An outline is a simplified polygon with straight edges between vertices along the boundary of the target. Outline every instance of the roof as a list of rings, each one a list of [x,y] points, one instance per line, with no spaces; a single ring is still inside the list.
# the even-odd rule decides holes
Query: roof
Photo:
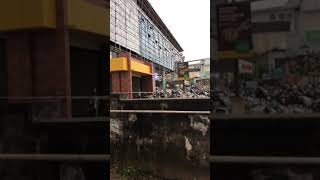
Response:
[[[149,0],[137,0],[137,3],[138,5],[146,14],[159,29],[166,37],[175,47],[179,52],[182,52],[183,50],[182,48],[170,31],[159,16],[152,6],[148,1]]]

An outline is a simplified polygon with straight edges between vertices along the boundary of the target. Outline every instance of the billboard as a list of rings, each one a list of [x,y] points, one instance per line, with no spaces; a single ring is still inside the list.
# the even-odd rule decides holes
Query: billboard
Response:
[[[253,74],[254,72],[254,67],[253,63],[243,60],[239,60],[238,62],[239,74]]]
[[[250,2],[241,2],[237,3],[218,5],[216,11],[217,15],[217,25],[218,29],[217,31],[218,35],[217,40],[218,38],[218,59],[231,59],[246,58],[250,57],[253,53],[252,52],[253,47],[252,40],[252,34],[251,11],[251,7]]]
[[[184,79],[186,75],[188,72],[188,62],[181,62],[177,64],[178,72],[178,79]]]

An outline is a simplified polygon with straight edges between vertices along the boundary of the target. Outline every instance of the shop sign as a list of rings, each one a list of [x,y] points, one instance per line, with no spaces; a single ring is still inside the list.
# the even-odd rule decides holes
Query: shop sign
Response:
[[[178,72],[178,78],[184,78],[186,73],[184,73],[188,71],[188,62],[182,62],[177,64]]]
[[[184,81],[184,85],[189,86],[190,84],[190,82],[186,80]]]
[[[189,78],[189,73],[190,72],[186,71],[184,73],[184,80],[188,80]]]
[[[250,2],[238,2],[240,3],[225,4],[217,6],[217,16],[218,38],[218,57],[222,59],[233,57],[234,58],[241,58],[245,56],[251,56],[253,47],[252,38],[252,34],[251,11],[251,6]],[[224,53],[226,56],[224,57]],[[229,54],[233,54],[232,56]]]
[[[247,62],[249,61],[239,60],[238,63],[239,69],[239,73],[242,74],[252,74],[254,71],[254,67],[253,63]]]

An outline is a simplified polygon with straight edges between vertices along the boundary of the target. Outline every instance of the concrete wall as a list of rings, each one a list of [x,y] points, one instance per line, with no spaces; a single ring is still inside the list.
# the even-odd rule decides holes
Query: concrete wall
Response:
[[[117,166],[117,169],[121,171],[129,167],[146,171],[160,179],[206,180],[210,180],[209,161],[209,143],[210,129],[209,127],[210,121],[207,115],[190,115],[156,114],[111,114],[110,126],[111,156],[112,156],[111,167]],[[209,108],[208,101],[187,100],[183,101],[158,100],[150,101],[131,100],[117,101],[115,98],[112,102],[112,109],[117,109],[121,108],[128,109],[160,109],[161,106],[164,109],[187,110],[199,108],[205,109]]]
[[[117,165],[120,169],[124,169],[130,166],[145,170],[156,176],[169,179],[180,179],[191,180],[195,179],[202,180],[210,180],[209,163],[208,159],[209,155],[209,119],[205,116],[169,116],[165,115],[149,116],[144,116],[136,114],[130,114],[123,119],[115,117],[111,119],[111,152],[113,160],[111,164]]]

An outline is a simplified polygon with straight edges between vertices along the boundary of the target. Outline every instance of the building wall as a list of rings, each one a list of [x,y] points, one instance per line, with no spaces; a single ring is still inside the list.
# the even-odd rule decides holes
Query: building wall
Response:
[[[301,12],[298,20],[299,24],[299,36],[304,45],[308,45],[308,46],[313,48],[313,50],[320,51],[320,40],[319,38],[315,39],[307,39],[308,33],[315,33],[320,34],[320,26],[319,22],[320,14],[320,2],[316,0],[303,0],[301,6]]]
[[[157,64],[167,68],[171,70],[174,70],[175,61],[181,61],[182,57],[181,53],[179,52],[165,36],[155,25],[145,13],[141,9],[137,4],[135,0],[111,0],[110,5],[110,24],[111,22],[110,31],[110,37],[111,41],[124,47]]]
[[[5,46],[6,52],[7,65],[8,73],[8,97],[32,97],[32,75],[31,71],[32,71],[29,46],[29,38],[27,33],[21,33],[19,34],[12,34],[5,40],[6,48]]]
[[[68,26],[72,29],[91,32],[97,34],[104,36],[109,33],[109,19],[107,18],[109,14],[109,10],[110,9],[106,8],[107,1],[101,0],[67,0],[68,12],[67,16],[68,18]],[[101,22],[106,22],[104,23]]]
[[[199,59],[199,62],[193,64],[189,64],[189,70],[192,69],[194,69],[193,71],[191,70],[189,73],[189,77],[192,78],[209,78],[210,76],[210,58],[206,58],[208,59]]]
[[[253,36],[254,45],[256,53],[263,53],[275,48],[287,49],[288,53],[293,56],[299,54],[303,53],[300,47],[307,45],[311,47],[315,50],[320,50],[320,40],[310,41],[307,39],[307,35],[309,32],[316,33],[320,34],[320,26],[318,20],[320,17],[320,1],[316,0],[302,0],[300,4],[293,0],[283,4],[284,6],[274,9],[269,9],[266,6],[264,11],[254,12],[253,9],[252,18],[252,23],[261,22],[276,22],[274,21],[283,22],[290,22],[290,30],[286,32],[282,31],[255,33]],[[300,6],[299,11],[293,7],[299,7]],[[271,8],[273,4],[269,4]]]
[[[301,5],[301,10],[304,11],[315,11],[320,10],[320,1],[318,0],[302,0]]]
[[[257,33],[253,34],[253,48],[255,53],[261,54],[265,53],[274,49],[287,49],[288,47],[288,41],[287,32],[266,32],[262,33]]]
[[[11,0],[9,1],[2,1],[0,8],[0,30],[3,31],[20,30],[24,29],[41,28],[56,28],[55,5],[55,0],[31,0],[33,1],[25,0]]]
[[[61,102],[60,101],[62,112],[61,116],[68,117],[72,116],[71,110],[72,108],[71,95],[72,97],[71,89],[70,54],[70,40],[69,35],[74,33],[76,30],[69,27],[68,20],[68,5],[67,1],[61,0],[56,0],[54,6],[55,13],[56,15],[55,28],[51,29],[40,29],[13,31],[4,32],[4,37],[6,53],[6,57],[8,73],[8,97],[35,97],[58,96],[68,97]],[[87,37],[95,37],[90,39],[91,43],[102,45],[102,39],[105,45],[106,32],[103,37],[94,32],[86,31],[81,31],[81,34]],[[100,58],[101,61],[106,58]],[[74,37],[80,38],[78,35]],[[17,101],[9,101],[13,103]]]
[[[110,3],[110,40],[137,53],[140,54],[139,29],[139,8],[137,4],[132,0],[111,0]]]

